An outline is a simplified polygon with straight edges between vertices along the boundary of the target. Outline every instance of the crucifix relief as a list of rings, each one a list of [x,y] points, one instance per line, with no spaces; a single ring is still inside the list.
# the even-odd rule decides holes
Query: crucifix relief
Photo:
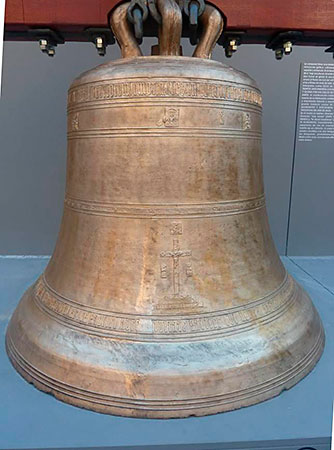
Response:
[[[173,222],[171,226],[170,233],[173,237],[173,246],[172,250],[168,251],[164,251],[160,253],[160,258],[171,258],[172,262],[172,273],[173,295],[175,297],[181,297],[181,258],[190,257],[192,254],[191,250],[185,250],[180,248],[179,236],[183,234],[182,223]],[[189,261],[186,265],[185,273],[187,277],[192,277],[192,269],[191,264]],[[162,263],[161,268],[161,278],[167,278],[167,265]]]

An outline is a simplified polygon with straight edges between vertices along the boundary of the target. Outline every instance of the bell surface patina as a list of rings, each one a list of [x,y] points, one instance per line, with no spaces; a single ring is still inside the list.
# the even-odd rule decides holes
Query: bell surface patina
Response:
[[[163,418],[197,416],[231,410],[265,400],[294,385],[314,367],[323,350],[324,334],[320,319],[308,296],[286,271],[274,247],[268,223],[263,189],[261,135],[261,94],[254,81],[245,74],[223,64],[209,59],[162,55],[149,57],[137,56],[107,63],[83,74],[70,87],[68,99],[68,164],[64,214],[56,248],[45,272],[23,297],[11,320],[7,335],[7,350],[13,364],[19,373],[38,388],[68,403],[101,412],[136,417]]]

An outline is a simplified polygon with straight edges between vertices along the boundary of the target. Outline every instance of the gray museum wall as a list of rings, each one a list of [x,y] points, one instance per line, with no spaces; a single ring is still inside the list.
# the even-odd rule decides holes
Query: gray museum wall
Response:
[[[0,206],[1,210],[0,233],[0,254],[33,255],[51,255],[54,246],[61,217],[65,183],[66,143],[66,101],[67,89],[74,77],[96,65],[119,57],[117,46],[109,47],[106,58],[99,57],[92,44],[68,43],[58,48],[54,60],[39,52],[37,43],[21,43],[5,42],[4,57],[2,95],[0,102]],[[325,150],[318,154],[316,142],[305,154],[297,152],[293,171],[294,140],[300,64],[304,62],[333,62],[330,55],[323,52],[324,48],[295,48],[292,55],[276,62],[272,52],[261,46],[242,46],[228,63],[254,77],[263,91],[264,103],[263,128],[264,174],[270,224],[276,245],[281,254],[298,255],[325,255],[334,254],[334,213],[328,214],[329,209],[333,209],[334,176],[334,149],[327,145]],[[222,48],[215,49],[214,59],[226,62]],[[189,54],[189,46],[185,44],[184,53]],[[293,187],[290,207],[291,183]]]

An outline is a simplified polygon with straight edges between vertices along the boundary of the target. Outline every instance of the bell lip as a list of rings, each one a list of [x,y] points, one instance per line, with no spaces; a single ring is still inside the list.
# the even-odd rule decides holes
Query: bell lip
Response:
[[[70,90],[83,84],[120,79],[159,77],[166,77],[195,78],[228,83],[242,85],[258,91],[261,95],[261,91],[256,81],[246,73],[224,63],[216,60],[187,56],[165,56],[155,55],[153,56],[140,56],[128,58],[122,58],[104,63],[97,66],[82,73],[74,79],[69,88]],[[124,71],[124,66],[128,68],[127,74]],[[140,66],[144,69],[142,73],[140,71]],[[182,66],[182,71],[176,70]],[[164,63],[162,66],[156,65],[160,63]],[[174,61],[175,67],[171,66]]]
[[[291,355],[291,345],[305,349],[302,353],[296,352],[299,356],[290,361],[288,365],[282,366],[284,351],[276,354],[277,358],[272,359],[273,363],[263,379],[258,380],[256,384],[246,382],[241,389],[235,389],[232,384],[227,391],[223,388],[218,376],[219,385],[215,384],[215,389],[202,390],[196,395],[191,389],[178,399],[169,394],[158,399],[149,395],[126,395],[117,389],[109,391],[104,388],[98,389],[85,378],[93,363],[84,358],[74,359],[69,354],[64,373],[82,363],[80,372],[82,380],[73,378],[67,381],[59,370],[59,365],[54,363],[54,357],[62,355],[56,350],[50,360],[42,357],[43,365],[32,354],[38,355],[34,349],[36,340],[27,334],[24,339],[15,332],[20,321],[18,310],[27,302],[32,305],[32,298],[27,291],[11,319],[6,334],[6,349],[11,362],[18,373],[30,383],[40,390],[52,395],[57,399],[75,406],[101,413],[128,417],[165,419],[170,418],[184,418],[192,416],[204,416],[233,410],[253,405],[275,397],[296,384],[312,371],[322,355],[325,344],[325,334],[321,319],[305,291],[300,289],[299,301],[308,304],[308,318],[304,328],[295,340],[288,340],[290,350],[286,351]],[[206,373],[200,372],[195,364],[193,374],[167,372],[163,375],[170,384],[170,389],[177,391],[189,374],[193,382],[201,382],[209,376],[216,374],[223,370],[219,365],[215,371],[211,366]],[[118,386],[122,377],[135,372],[118,369],[115,364],[108,376],[108,381]],[[161,383],[162,371],[147,372],[143,379],[145,385],[148,374],[154,384],[157,380],[156,389]],[[248,373],[257,373],[257,363],[263,360],[261,354],[259,358],[255,355],[254,360],[248,363]],[[38,321],[38,315],[46,314],[35,305],[30,314],[33,322]],[[29,322],[22,322],[23,326],[22,331],[27,330],[32,336],[36,332],[29,326]],[[91,381],[99,374],[104,374],[103,365],[99,365],[99,370],[95,372]],[[44,350],[48,352],[50,341],[45,340]],[[285,316],[280,316],[281,326],[284,326]],[[312,322],[314,333],[307,334]],[[307,335],[309,339],[306,351],[305,339]],[[53,323],[58,327],[63,326],[59,321]],[[246,378],[238,377],[237,384]],[[21,311],[21,315],[26,317],[26,311]],[[82,331],[77,330],[76,335],[82,335]],[[141,342],[142,346],[146,347],[148,342]],[[296,319],[300,309],[296,308]],[[271,348],[274,356],[275,346]],[[48,320],[54,320],[51,315]],[[95,344],[91,341],[92,349]],[[171,345],[165,342],[164,346]],[[223,341],[224,337],[218,340]]]
[[[274,385],[259,392],[255,395],[250,396],[246,396],[234,402],[218,402],[208,405],[201,403],[188,408],[175,408],[174,401],[169,401],[170,405],[166,407],[166,401],[162,407],[152,408],[152,404],[145,407],[138,405],[134,408],[132,399],[129,399],[129,404],[120,405],[116,403],[115,405],[105,403],[102,398],[98,401],[92,397],[91,393],[80,392],[75,387],[72,392],[68,386],[54,378],[51,378],[42,372],[36,371],[31,371],[26,363],[16,352],[11,343],[11,339],[7,330],[5,343],[7,355],[13,367],[22,378],[39,390],[52,396],[56,399],[76,407],[103,414],[140,419],[172,419],[207,416],[232,411],[257,404],[275,398],[285,391],[290,389],[311,373],[319,361],[323,353],[326,339],[322,323],[320,323],[320,332],[317,340],[313,348],[305,358],[306,362],[296,374],[285,382]]]

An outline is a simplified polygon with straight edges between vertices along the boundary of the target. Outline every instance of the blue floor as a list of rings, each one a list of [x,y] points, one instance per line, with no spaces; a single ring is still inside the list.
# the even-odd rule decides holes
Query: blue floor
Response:
[[[103,415],[76,408],[60,402],[48,395],[41,393],[23,380],[12,368],[6,356],[4,345],[5,331],[11,315],[24,291],[37,277],[42,271],[47,263],[47,259],[38,257],[30,258],[0,257],[0,291],[1,295],[0,312],[0,449],[88,447],[147,445],[233,442],[328,437],[331,433],[331,419],[334,394],[333,364],[334,358],[334,258],[283,258],[283,262],[289,271],[305,288],[311,296],[323,320],[327,337],[324,355],[312,373],[290,390],[282,393],[279,397],[254,406],[231,412],[207,417],[170,420],[154,420],[130,419]]]

